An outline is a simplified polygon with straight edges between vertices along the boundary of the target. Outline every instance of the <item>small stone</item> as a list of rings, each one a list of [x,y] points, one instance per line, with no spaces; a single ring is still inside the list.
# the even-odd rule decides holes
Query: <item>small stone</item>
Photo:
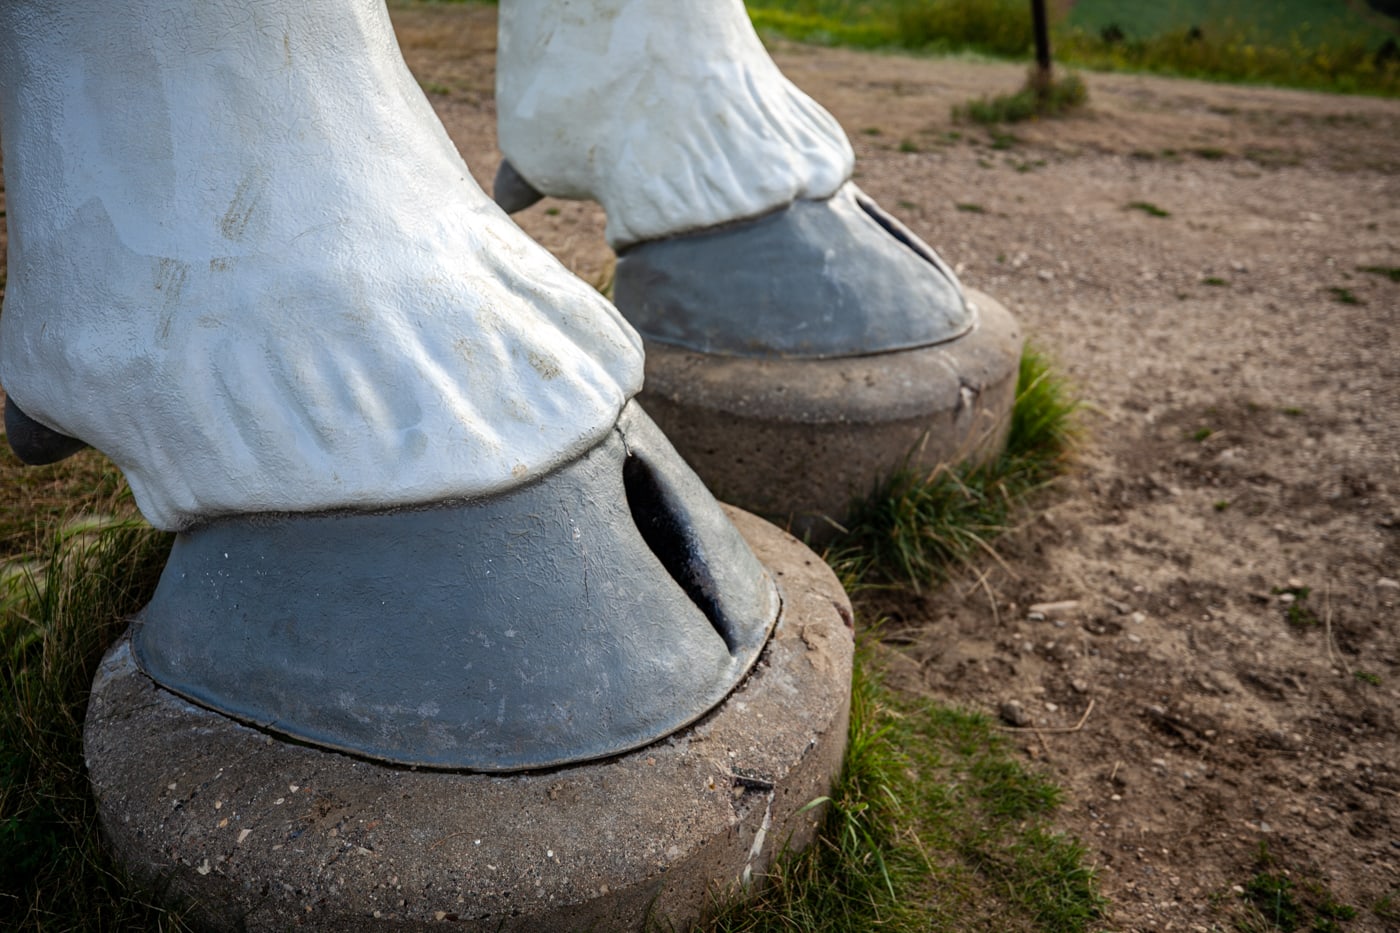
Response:
[[[240,844],[244,842],[251,833],[251,829],[246,829],[241,830],[236,839],[236,844]]]
[[[1044,704],[1046,710],[1050,712],[1054,712],[1058,711],[1058,705],[1052,702],[1046,701]]]
[[[1286,592],[1279,594],[1278,599],[1279,602],[1284,605],[1289,605],[1295,602],[1296,598],[1296,594]]]
[[[436,911],[434,914],[434,919],[440,922],[445,920],[448,914],[444,911]]]
[[[1260,832],[1265,833],[1272,833],[1272,828],[1269,823],[1262,821],[1259,824],[1259,828]]]
[[[1044,618],[1062,618],[1071,613],[1080,606],[1077,600],[1064,600],[1062,601],[1048,602],[1035,604],[1029,607],[1029,613],[1034,614],[1040,613]]]
[[[1044,613],[1035,611],[1029,611],[1027,617],[1028,621],[1044,621],[1046,617]]]
[[[1031,718],[1020,702],[1013,700],[1007,700],[1001,704],[998,711],[1001,719],[1006,723],[1015,727],[1023,727],[1030,724]]]
[[[1400,589],[1400,581],[1391,578],[1381,577],[1376,582],[1375,587],[1389,589]]]
[[[1131,614],[1130,619],[1134,624],[1143,624],[1147,618],[1146,614],[1140,611],[1136,611]]]
[[[1037,272],[1037,276],[1043,281],[1050,281],[1054,279],[1054,275],[1053,271],[1046,269],[1042,269]]]
[[[1140,636],[1132,633],[1127,634],[1127,639],[1132,643],[1136,644],[1141,643],[1142,640]]]
[[[1081,679],[1075,679],[1071,681],[1071,686],[1074,691],[1081,694],[1088,692],[1089,686],[1087,682]]]
[[[1294,589],[1300,589],[1304,587],[1304,583],[1300,578],[1290,577],[1287,582],[1287,587]]]
[[[206,858],[199,867],[196,868],[197,873],[203,876],[208,875],[211,871],[211,867],[208,859]]]

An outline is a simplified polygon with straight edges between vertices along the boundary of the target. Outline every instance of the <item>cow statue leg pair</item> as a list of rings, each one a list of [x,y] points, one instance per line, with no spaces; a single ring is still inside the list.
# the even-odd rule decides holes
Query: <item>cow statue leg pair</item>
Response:
[[[479,190],[402,60],[382,0],[210,1],[197,4],[11,1],[0,7],[0,110],[9,211],[9,276],[0,339],[8,437],[22,459],[47,462],[89,443],[114,460],[151,524],[180,533],[157,593],[134,627],[133,650],[152,678],[197,702],[295,737],[401,763],[500,770],[546,766],[611,754],[672,732],[716,704],[754,662],[779,609],[776,588],[707,492],[634,403],[642,372],[641,339],[615,309],[532,242]],[[850,185],[851,149],[832,118],[783,79],[754,36],[738,0],[698,3],[504,0],[501,11],[501,138],[511,165],[498,187],[516,207],[532,190],[602,201],[610,240],[647,279],[685,265],[686,236],[721,228],[752,244],[754,220],[788,218],[767,240],[797,236],[788,288],[854,228],[897,268],[915,258],[921,282],[942,296],[942,325],[893,325],[894,341],[942,339],[967,323],[952,273]],[[701,272],[732,248],[693,249]]]

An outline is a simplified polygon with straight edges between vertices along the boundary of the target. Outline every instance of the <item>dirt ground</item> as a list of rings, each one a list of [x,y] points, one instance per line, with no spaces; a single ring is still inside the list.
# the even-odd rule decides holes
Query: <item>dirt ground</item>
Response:
[[[1086,75],[1091,105],[1082,116],[1014,127],[1007,138],[951,121],[951,105],[1017,88],[1018,67],[959,60],[928,60],[779,45],[774,53],[787,75],[838,116],[858,150],[857,183],[937,247],[970,285],[999,297],[1077,385],[1087,404],[1088,442],[1076,470],[1023,526],[997,543],[1001,559],[925,595],[879,595],[865,611],[886,616],[892,682],[900,689],[1013,717],[1011,702],[1036,730],[1008,733],[1067,789],[1062,825],[1089,845],[1118,930],[1229,930],[1246,917],[1239,892],[1257,872],[1261,842],[1280,871],[1359,910],[1343,930],[1400,930],[1370,908],[1387,895],[1400,912],[1400,412],[1400,284],[1361,267],[1400,267],[1400,102],[1130,76]],[[457,5],[394,11],[407,58],[482,185],[496,170],[493,88],[494,9]],[[519,216],[520,224],[588,281],[604,282],[611,262],[597,206],[548,200]]]

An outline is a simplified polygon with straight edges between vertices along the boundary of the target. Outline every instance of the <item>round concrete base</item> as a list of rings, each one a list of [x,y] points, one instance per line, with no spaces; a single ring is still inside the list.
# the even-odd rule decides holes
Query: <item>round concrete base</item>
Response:
[[[778,584],[784,602],[773,636],[751,674],[720,706],[694,725],[659,742],[615,759],[547,771],[507,775],[448,773],[391,767],[280,740],[189,703],[159,688],[134,666],[128,637],[112,647],[96,677],[86,721],[85,753],[105,833],[122,864],[209,930],[413,930],[446,920],[466,930],[640,930],[650,921],[685,929],[719,894],[751,883],[781,848],[810,842],[821,811],[801,809],[828,790],[838,771],[846,739],[852,654],[849,603],[829,568],[797,541],[749,514],[727,511]]]
[[[765,516],[814,542],[830,536],[845,518],[853,498],[865,496],[901,465],[928,470],[941,463],[978,462],[995,456],[1004,446],[1016,389],[1022,337],[1014,318],[1002,305],[985,295],[968,289],[968,301],[978,309],[974,330],[944,344],[867,356],[826,359],[766,359],[718,356],[647,341],[645,385],[637,399],[718,498]]]

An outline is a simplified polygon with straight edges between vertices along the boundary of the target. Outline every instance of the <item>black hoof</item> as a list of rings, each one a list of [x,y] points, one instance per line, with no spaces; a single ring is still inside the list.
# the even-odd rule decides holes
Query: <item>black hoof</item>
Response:
[[[611,755],[650,743],[694,721],[726,697],[759,657],[780,606],[774,583],[717,504],[636,404],[626,407],[614,431],[586,454],[532,484],[484,499],[397,512],[246,516],[222,521],[179,535],[155,596],[137,620],[132,644],[139,664],[159,685],[225,714],[308,742],[400,764],[488,771],[544,768]]]
[[[11,397],[7,397],[4,416],[6,433],[9,445],[19,459],[28,465],[45,465],[65,459],[88,446],[85,442],[53,430],[26,415]]]
[[[530,207],[545,196],[519,174],[509,162],[503,159],[496,174],[493,185],[493,200],[506,212],[512,214]]]
[[[616,268],[615,303],[624,316],[649,340],[718,355],[755,357],[820,358],[860,356],[932,345],[952,340],[972,329],[974,316],[953,273],[929,246],[849,183],[828,200],[801,200],[762,217],[630,247],[620,254]]]

